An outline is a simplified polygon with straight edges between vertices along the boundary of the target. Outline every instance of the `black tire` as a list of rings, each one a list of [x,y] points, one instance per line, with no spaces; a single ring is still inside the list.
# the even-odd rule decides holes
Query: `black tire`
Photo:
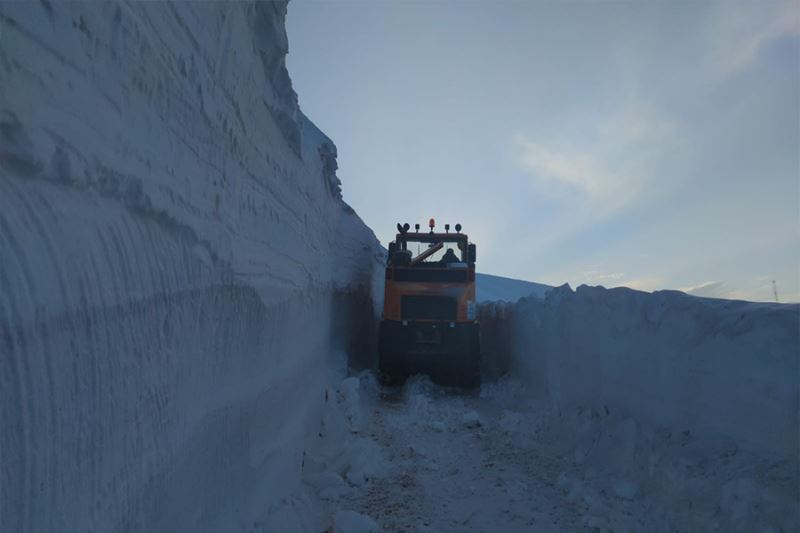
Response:
[[[408,375],[400,363],[396,354],[392,354],[382,350],[379,356],[378,366],[379,374],[379,380],[383,385],[393,387],[402,386],[407,379]]]
[[[482,379],[482,367],[480,347],[480,335],[479,330],[477,327],[473,333],[469,342],[469,356],[464,362],[461,375],[460,384],[462,388],[472,390],[480,387]]]
[[[479,388],[481,384],[481,376],[480,357],[473,357],[465,367],[462,372],[459,385],[463,388],[470,390]]]
[[[407,375],[394,369],[382,367],[379,370],[379,379],[382,385],[392,387],[398,387],[403,385],[407,379]]]

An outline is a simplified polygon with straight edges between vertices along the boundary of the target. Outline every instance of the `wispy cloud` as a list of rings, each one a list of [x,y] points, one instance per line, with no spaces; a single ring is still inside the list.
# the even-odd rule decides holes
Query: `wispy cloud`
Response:
[[[595,270],[580,273],[583,279],[579,282],[589,285],[600,285],[608,288],[619,287],[626,287],[638,290],[647,291],[652,291],[663,287],[663,279],[657,276],[643,277],[634,277],[622,272],[606,272]]]
[[[680,288],[679,290],[688,294],[695,296],[715,298],[734,299],[753,299],[753,295],[733,288],[726,281],[709,281],[693,286]]]
[[[724,281],[709,281],[693,286],[679,288],[679,290],[688,294],[696,296],[711,297],[725,297],[729,291]]]
[[[633,101],[622,109],[598,118],[582,142],[559,142],[556,135],[543,139],[519,133],[513,140],[515,158],[518,165],[531,176],[537,192],[550,195],[563,195],[575,209],[583,212],[590,211],[595,215],[589,222],[612,215],[636,199],[646,188],[649,181],[655,178],[654,168],[659,157],[680,142],[675,125],[654,107],[641,101]]]
[[[620,286],[628,287],[633,289],[650,292],[663,288],[664,284],[664,279],[660,277],[641,277],[643,278],[638,278],[626,280],[620,283]]]
[[[800,34],[800,4],[797,0],[754,2],[721,2],[709,32],[710,45],[707,60],[709,64],[707,70],[713,81],[719,81],[747,68],[757,60],[759,53],[764,46],[784,36]]]
[[[618,286],[620,281],[627,276],[623,273],[616,272],[612,273],[606,273],[596,270],[580,272],[583,279],[582,283],[593,285]]]
[[[610,187],[615,186],[615,175],[607,174],[601,163],[585,153],[578,152],[574,149],[549,147],[526,139],[520,136],[515,140],[519,151],[519,163],[524,167],[532,172],[535,177],[543,181],[549,180],[573,186],[586,195],[593,196],[601,194]]]

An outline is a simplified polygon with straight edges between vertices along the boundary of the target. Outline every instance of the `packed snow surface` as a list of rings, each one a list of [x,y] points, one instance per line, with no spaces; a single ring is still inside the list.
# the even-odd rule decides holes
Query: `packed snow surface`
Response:
[[[309,448],[304,475],[304,498],[295,498],[263,523],[263,531],[297,529],[313,507],[318,521],[304,525],[334,532],[411,531],[425,532],[632,531],[792,531],[798,528],[796,478],[780,458],[762,456],[739,448],[731,442],[711,449],[692,434],[644,424],[622,412],[574,408],[560,412],[545,409],[523,382],[513,376],[484,386],[479,395],[435,387],[427,378],[414,377],[401,389],[380,388],[370,374],[364,374],[356,381],[351,377],[332,389],[316,443]]]

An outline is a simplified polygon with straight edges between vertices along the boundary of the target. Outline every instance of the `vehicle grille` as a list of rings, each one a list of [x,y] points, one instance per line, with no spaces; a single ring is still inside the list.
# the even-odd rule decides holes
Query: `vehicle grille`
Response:
[[[395,268],[393,277],[394,281],[405,282],[445,282],[466,283],[470,281],[475,281],[469,279],[469,271],[466,269],[439,269],[417,268]]]
[[[457,318],[457,301],[452,298],[444,296],[426,296],[411,295],[407,296],[403,296],[401,302],[401,319],[454,320]]]

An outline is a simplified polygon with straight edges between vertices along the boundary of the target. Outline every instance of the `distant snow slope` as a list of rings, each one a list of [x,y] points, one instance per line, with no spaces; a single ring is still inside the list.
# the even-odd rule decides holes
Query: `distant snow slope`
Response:
[[[543,298],[545,293],[553,287],[547,285],[486,274],[476,273],[476,282],[477,300],[480,302],[499,301],[514,302],[523,297],[532,296]]]
[[[340,198],[334,145],[300,112],[286,69],[285,2],[93,3],[95,2],[0,2],[0,386],[0,531],[244,531],[299,483],[305,438],[314,432],[323,400],[322,378],[333,325],[346,325],[349,308],[368,318],[374,285],[381,283],[381,251],[372,233]]]

